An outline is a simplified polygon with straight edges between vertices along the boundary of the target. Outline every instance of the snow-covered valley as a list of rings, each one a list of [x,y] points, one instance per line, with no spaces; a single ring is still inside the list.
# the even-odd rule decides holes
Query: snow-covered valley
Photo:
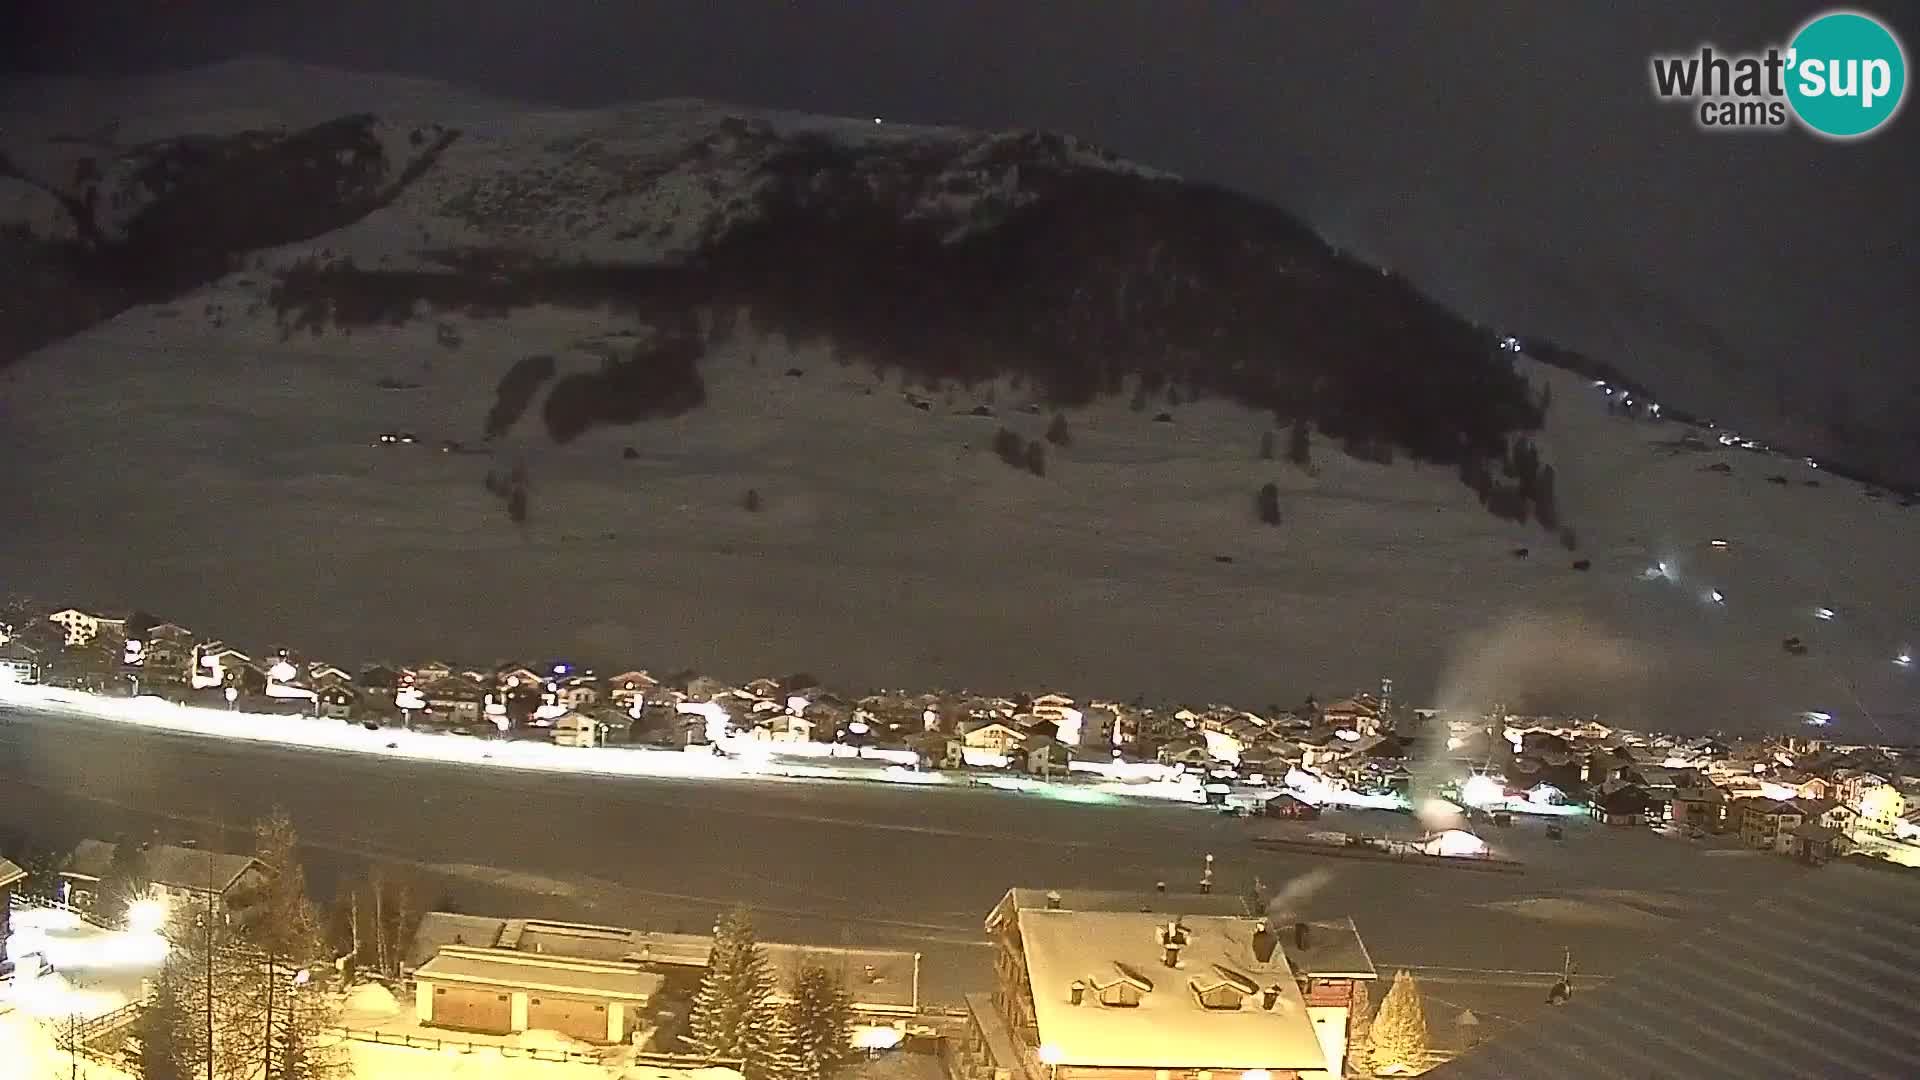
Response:
[[[1782,456],[1680,446],[1684,426],[1612,416],[1589,380],[1519,358],[1520,371],[1552,400],[1536,442],[1557,471],[1561,517],[1579,533],[1575,552],[1540,527],[1491,517],[1447,465],[1362,462],[1316,434],[1310,470],[1259,454],[1273,416],[1221,393],[1131,407],[1135,383],[1066,409],[1068,445],[1047,444],[1045,477],[1008,468],[991,447],[1001,426],[1040,441],[1056,410],[1027,377],[960,385],[744,320],[703,326],[702,405],[630,425],[602,424],[557,444],[540,421],[548,389],[646,338],[647,317],[615,306],[530,303],[505,312],[415,302],[402,318],[294,329],[271,299],[276,273],[317,258],[406,271],[449,249],[643,263],[685,255],[750,206],[754,141],[811,131],[876,152],[873,184],[954,237],[991,225],[1031,196],[995,153],[1037,154],[1061,168],[1136,171],[1077,144],[768,115],[729,125],[730,112],[685,101],[588,114],[528,112],[424,84],[350,76],[281,85],[281,69],[241,74],[264,88],[240,110],[233,66],[171,81],[133,113],[105,100],[122,145],[191,130],[217,134],[376,109],[387,185],[445,132],[460,132],[395,199],[340,228],[251,254],[244,267],[168,300],[139,304],[23,358],[0,375],[0,484],[14,512],[0,534],[6,590],[149,610],[245,642],[292,645],[334,659],[576,655],[589,663],[701,668],[726,676],[808,670],[837,685],[1061,689],[1090,695],[1285,704],[1394,678],[1402,693],[1439,704],[1577,709],[1670,729],[1786,727],[1811,710],[1863,739],[1912,739],[1920,672],[1891,661],[1920,638],[1913,509]],[[557,374],[503,436],[481,439],[502,376],[528,355],[554,355]],[[25,184],[0,180],[10,221],[57,233],[62,215]],[[518,527],[482,481],[520,461],[528,474],[529,520]],[[65,168],[44,140],[15,164],[44,177]],[[1255,520],[1254,492],[1278,487],[1280,525]],[[916,172],[922,145],[943,146],[938,170]],[[379,445],[393,431],[417,434],[414,444]],[[448,212],[484,196],[486,213]]]

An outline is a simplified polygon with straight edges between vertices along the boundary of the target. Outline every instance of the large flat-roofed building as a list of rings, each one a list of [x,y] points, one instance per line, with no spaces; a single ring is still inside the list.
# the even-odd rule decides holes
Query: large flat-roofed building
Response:
[[[624,1042],[660,991],[665,979],[635,963],[610,962],[523,953],[515,950],[454,945],[445,947],[414,972],[416,1017],[422,1024],[490,1034],[506,1034],[534,1029],[551,1031],[593,1043]]]
[[[491,918],[433,911],[424,916],[414,937],[410,961],[421,970],[446,951],[479,947],[538,957],[554,957],[633,964],[646,971],[705,968],[711,948],[712,937],[543,920]],[[761,942],[776,979],[775,1000],[781,1000],[798,972],[805,967],[821,967],[841,978],[856,1014],[869,1019],[908,1017],[918,1011],[919,954],[904,951],[827,947]]]

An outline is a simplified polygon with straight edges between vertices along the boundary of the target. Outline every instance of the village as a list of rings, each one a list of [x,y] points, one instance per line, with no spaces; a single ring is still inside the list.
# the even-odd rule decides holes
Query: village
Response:
[[[157,619],[15,603],[7,609],[0,682],[102,700],[154,698],[229,715],[241,724],[316,723],[466,744],[553,743],[588,761],[645,748],[702,760],[754,752],[844,763],[849,777],[955,776],[970,784],[1013,778],[1054,791],[1137,792],[1248,820],[1256,843],[1326,855],[1519,872],[1516,817],[1557,844],[1564,828],[1655,831],[1704,853],[1735,849],[1809,867],[1837,860],[1920,864],[1920,763],[1904,748],[1836,745],[1802,735],[1741,739],[1634,732],[1595,720],[1487,714],[1452,718],[1396,702],[1392,687],[1289,708],[1165,707],[1044,694],[884,693],[848,698],[803,675],[731,685],[699,674],[595,673],[564,660],[463,667],[437,662],[369,666],[355,673],[286,648],[251,652]],[[310,985],[311,1007],[310,1056],[363,1076],[551,1076],[558,1080],[826,1080],[833,1075],[968,1080],[1242,1077],[1246,1080],[1412,1074],[1442,1067],[1470,1043],[1430,1034],[1414,972],[1378,969],[1353,919],[1308,918],[1262,890],[1215,889],[1211,854],[1191,884],[1120,890],[1010,883],[1002,902],[980,915],[993,956],[991,988],[934,996],[918,950],[755,940],[745,914],[727,915],[713,933],[422,908],[420,897],[375,880],[327,913],[319,945],[266,972],[292,996]],[[0,989],[0,1048],[112,1077],[144,1075],[156,1001],[164,1001],[168,958],[217,921],[238,934],[287,915],[275,892],[302,882],[291,844],[269,828],[253,852],[169,838],[90,837],[27,868],[0,860],[8,953]],[[809,1072],[715,1030],[715,981],[743,954],[766,1027],[784,1033],[826,1000],[828,1053]],[[265,1058],[224,1076],[344,1076],[276,1068]],[[1571,963],[1546,1000],[1567,1001],[1575,980]]]
[[[737,686],[692,671],[660,675],[638,668],[605,675],[561,660],[465,667],[438,661],[369,665],[356,672],[281,647],[254,654],[169,621],[12,601],[0,616],[0,680],[111,697],[152,698],[231,711],[270,726],[274,715],[307,716],[362,728],[579,748],[668,750],[697,755],[836,762],[845,776],[899,779],[946,774],[973,782],[1040,781],[1208,804],[1241,816],[1309,822],[1330,804],[1411,813],[1422,827],[1400,833],[1398,843],[1431,854],[1489,856],[1488,830],[1510,825],[1513,815],[1584,816],[1609,826],[1658,828],[1695,841],[1718,838],[1814,864],[1852,852],[1920,865],[1920,754],[1907,747],[1838,744],[1807,734],[1741,738],[1634,731],[1590,718],[1515,716],[1496,706],[1480,716],[1444,716],[1396,701],[1390,679],[1373,692],[1256,711],[1216,704],[1166,707],[1045,692],[1028,695],[891,691],[852,697],[824,688],[810,675],[754,679]]]

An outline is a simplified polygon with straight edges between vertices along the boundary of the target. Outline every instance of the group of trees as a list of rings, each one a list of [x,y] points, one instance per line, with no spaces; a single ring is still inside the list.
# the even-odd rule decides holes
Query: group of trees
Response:
[[[168,958],[153,981],[153,994],[134,1025],[144,1080],[182,1080],[211,1075],[219,1080],[331,1080],[348,1072],[343,1052],[324,1031],[334,1020],[334,1006],[315,983],[327,967],[328,950],[317,910],[307,895],[304,873],[296,857],[297,839],[289,817],[278,811],[255,825],[255,855],[272,871],[263,884],[246,894],[230,896],[225,910],[210,903],[174,909],[165,932],[170,946]]]
[[[830,1080],[856,1058],[851,1041],[851,998],[834,974],[820,967],[805,967],[795,975],[784,1005],[774,1002],[775,977],[764,951],[759,947],[749,914],[737,908],[723,916],[716,925],[708,965],[694,1000],[687,1040],[696,1051],[713,1058],[739,1060],[745,1080]]]
[[[1477,494],[1483,506],[1496,516],[1523,523],[1530,517],[1545,528],[1560,532],[1564,543],[1569,531],[1564,528],[1557,500],[1556,476],[1552,465],[1542,463],[1537,449],[1530,439],[1520,438],[1509,446],[1499,462],[1501,474],[1508,483],[1495,476],[1492,465],[1483,457],[1469,454],[1461,459],[1458,466],[1460,479]]]
[[[993,444],[994,453],[1004,462],[1015,469],[1022,469],[1040,477],[1046,476],[1046,447],[1040,440],[1024,440],[1014,431],[1003,427],[996,432]]]

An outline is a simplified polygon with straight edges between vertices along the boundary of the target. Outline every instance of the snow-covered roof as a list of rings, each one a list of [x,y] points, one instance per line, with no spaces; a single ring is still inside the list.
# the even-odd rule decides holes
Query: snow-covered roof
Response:
[[[1088,912],[1157,912],[1165,914],[1243,916],[1247,914],[1246,903],[1238,897],[1224,893],[1172,893],[1156,890],[1051,889],[1016,887],[1008,891],[990,913],[985,926],[990,932],[1005,925],[1021,911],[1049,909]]]
[[[4,889],[28,876],[26,871],[4,857],[0,857],[0,889]]]
[[[638,964],[606,962],[467,946],[449,946],[415,972],[420,981],[461,983],[588,995],[645,1002],[653,999],[665,981],[663,976],[643,970]]]
[[[1172,919],[1151,913],[1044,911],[1022,910],[1017,917],[1033,996],[1040,1044],[1057,1052],[1059,1064],[1072,1066],[1233,1070],[1320,1070],[1326,1068],[1325,1056],[1284,951],[1273,944],[1263,961],[1255,952],[1255,922],[1245,918],[1193,916],[1180,919],[1186,939],[1173,969],[1165,965],[1162,937]],[[1136,1006],[1106,1006],[1090,991],[1077,1006],[1072,1003],[1071,984],[1110,979],[1116,971],[1152,984]],[[1245,991],[1238,1008],[1212,1008],[1202,1003],[1199,992],[1225,987]]]
[[[409,966],[417,966],[429,960],[445,946],[460,944],[478,946],[494,946],[499,940],[508,920],[499,918],[435,911],[422,916],[411,942],[408,960]]]
[[[250,868],[264,865],[252,856],[213,852],[201,849],[155,844],[142,848],[143,870],[150,880],[161,885],[203,892],[210,890],[223,894]],[[104,840],[86,839],[77,843],[62,873],[94,879],[104,879],[112,870],[116,845]]]
[[[416,963],[461,946],[493,946],[519,954],[662,967],[705,967],[713,939],[709,936],[648,931],[609,926],[522,919],[498,919],[431,911],[423,916],[411,951]],[[856,1010],[887,1013],[910,1011],[917,1003],[915,954],[906,951],[808,946],[762,941],[760,945],[776,975],[777,986],[784,989],[803,967],[822,967],[841,977]]]

